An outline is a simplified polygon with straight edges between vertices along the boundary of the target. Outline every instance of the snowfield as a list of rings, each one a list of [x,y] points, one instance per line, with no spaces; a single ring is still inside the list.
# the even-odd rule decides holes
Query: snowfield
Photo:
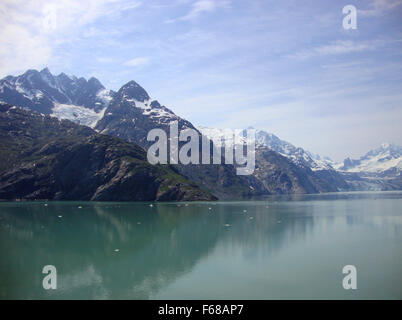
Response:
[[[360,172],[380,173],[390,169],[395,168],[400,171],[402,170],[402,148],[396,145],[388,143],[383,143],[378,149],[372,150],[358,160],[349,160],[355,162],[351,165],[346,163],[348,159],[343,163],[338,164],[336,167],[339,171],[355,173]]]
[[[333,170],[332,166],[328,162],[317,157],[313,159],[310,153],[287,142],[278,138],[278,137],[271,133],[266,132],[262,130],[255,130],[256,134],[256,147],[260,146],[267,147],[274,151],[291,160],[296,165],[309,168],[314,171],[323,170]],[[231,137],[226,136],[234,131],[224,129],[204,127],[198,127],[199,131],[204,135],[214,141],[220,141],[221,139],[225,141],[229,144],[233,144],[233,138],[237,141],[244,142],[244,138],[242,135],[243,130],[237,130],[239,136]]]
[[[93,110],[80,106],[67,104],[63,104],[55,103],[53,107],[51,116],[56,117],[59,119],[67,119],[79,124],[88,126],[94,128],[96,124],[104,115],[106,108],[104,108],[99,112],[97,113]]]

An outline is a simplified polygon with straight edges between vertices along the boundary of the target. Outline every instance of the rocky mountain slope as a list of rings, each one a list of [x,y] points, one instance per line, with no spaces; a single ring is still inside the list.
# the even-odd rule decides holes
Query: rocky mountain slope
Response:
[[[262,130],[255,130],[256,146],[256,169],[253,175],[262,183],[268,192],[273,193],[314,193],[325,192],[346,191],[350,188],[343,178],[328,162],[317,157],[306,151],[302,148],[296,147],[288,142],[282,140],[273,134]],[[215,128],[199,127],[200,131],[209,138],[216,141],[217,140],[226,141],[225,130]],[[246,135],[246,130],[238,130],[237,141],[244,142]]]
[[[170,123],[177,122],[179,131],[187,129],[192,129],[197,131],[201,142],[201,133],[188,121],[176,115],[169,109],[150,97],[146,91],[134,81],[130,81],[121,88],[115,95],[105,112],[104,117],[96,124],[95,129],[102,133],[118,137],[130,142],[133,142],[147,149],[154,143],[146,140],[149,131],[155,128],[163,129],[168,135],[170,128]],[[174,166],[179,172],[202,187],[208,190],[220,198],[245,197],[253,195],[259,195],[267,192],[262,185],[252,177],[243,177],[236,175],[236,171],[234,165],[225,165],[223,159],[220,165],[194,165],[196,164],[183,165],[179,164]],[[179,143],[180,148],[184,143]]]
[[[88,127],[79,125],[67,120],[62,120],[2,103],[0,107],[0,199],[18,199],[89,200],[112,201],[195,200],[211,200],[216,198],[186,179],[169,166],[151,165],[147,162],[145,150],[137,146],[119,139],[97,133]]]

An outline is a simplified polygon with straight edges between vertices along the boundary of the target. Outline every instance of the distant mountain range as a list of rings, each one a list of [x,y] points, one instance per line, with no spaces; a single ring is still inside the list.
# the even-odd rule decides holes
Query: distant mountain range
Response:
[[[333,185],[337,187],[338,191],[345,190],[361,191],[378,190],[398,190],[402,189],[401,177],[402,167],[402,147],[388,143],[384,143],[378,148],[367,153],[359,159],[355,160],[348,158],[341,163],[336,162],[327,157],[321,157],[294,145],[279,138],[273,134],[262,130],[256,130],[256,142],[257,150],[266,147],[289,159],[294,164],[298,167],[311,169],[313,171],[327,176],[324,180],[331,181],[327,174],[332,172],[332,177],[337,177],[336,181],[332,180]],[[200,131],[211,139],[224,139],[224,130],[215,128],[199,127]],[[240,131],[239,135],[241,140],[244,133]]]
[[[331,159],[323,160],[318,156],[314,156],[310,153],[299,147],[296,147],[290,143],[280,139],[275,135],[262,130],[255,129],[252,126],[247,129],[254,129],[256,136],[256,147],[267,147],[272,150],[291,160],[296,165],[303,167],[307,167],[314,171],[321,170],[333,170],[333,169],[330,163]],[[205,127],[198,127],[202,133],[211,139],[224,139],[224,129],[211,128]],[[245,130],[238,133],[241,140],[245,134]]]
[[[362,172],[381,173],[385,173],[390,170],[396,169],[397,170],[402,170],[402,147],[387,143],[383,143],[379,148],[370,151],[363,156],[357,160],[353,160],[349,158],[345,159],[342,164],[337,164],[336,167],[338,170],[348,172]]]
[[[355,190],[379,190],[400,189],[400,147],[393,146],[383,147],[366,155],[358,160],[346,159],[343,164],[337,164],[327,158],[322,158],[282,140],[273,134],[260,130],[256,130],[256,170],[252,176],[237,176],[234,165],[181,165],[169,166],[170,170],[195,186],[220,198],[240,198],[267,194],[286,193],[310,193]],[[213,140],[223,134],[221,129],[197,127],[150,97],[144,89],[134,81],[129,82],[120,88],[117,92],[106,89],[96,78],[84,79],[62,73],[54,77],[47,68],[40,71],[30,70],[19,76],[8,76],[0,80],[0,100],[10,105],[22,107],[42,115],[46,118],[66,119],[94,129],[90,135],[113,136],[146,150],[151,145],[146,139],[149,129],[160,128],[168,131],[169,125],[174,121],[178,121],[179,129],[191,128]],[[192,198],[187,196],[172,196],[171,199]],[[198,194],[193,199],[209,197],[205,194]],[[52,130],[63,131],[59,125],[54,125]],[[7,153],[7,149],[3,147],[0,152]],[[0,180],[0,192],[3,179],[3,174]],[[33,119],[39,119],[37,115],[32,115]],[[367,171],[371,177],[369,183]],[[383,183],[382,179],[387,179],[387,183]],[[1,121],[8,121],[5,116]],[[113,196],[111,192],[106,199]],[[133,194],[132,199],[138,199]]]
[[[334,166],[341,174],[353,190],[398,190],[402,189],[402,147],[388,143],[383,143],[379,148],[370,151],[363,156],[356,160],[348,158],[341,163],[334,164]]]

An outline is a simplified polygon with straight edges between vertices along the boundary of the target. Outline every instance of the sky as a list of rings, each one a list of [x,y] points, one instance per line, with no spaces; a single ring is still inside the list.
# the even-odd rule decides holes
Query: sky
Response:
[[[402,0],[317,0],[313,1],[283,0],[91,0],[0,0],[0,77],[20,74],[29,69],[41,69],[46,66],[55,74],[63,72],[72,75],[97,78],[108,88],[117,90],[128,81],[135,80],[155,99],[195,125],[224,128],[245,128],[251,126],[271,132],[295,145],[339,161],[347,157],[357,158],[384,142],[402,144]],[[350,4],[357,8],[357,29],[343,29],[343,7]]]

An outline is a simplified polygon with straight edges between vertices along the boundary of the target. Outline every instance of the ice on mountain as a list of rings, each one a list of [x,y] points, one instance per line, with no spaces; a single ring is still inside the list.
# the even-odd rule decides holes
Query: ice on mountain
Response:
[[[98,113],[91,109],[85,108],[85,107],[67,104],[61,104],[55,103],[53,110],[52,108],[53,113],[50,115],[59,119],[65,119],[70,120],[74,122],[94,128],[96,124],[103,116],[106,109],[105,107]]]

